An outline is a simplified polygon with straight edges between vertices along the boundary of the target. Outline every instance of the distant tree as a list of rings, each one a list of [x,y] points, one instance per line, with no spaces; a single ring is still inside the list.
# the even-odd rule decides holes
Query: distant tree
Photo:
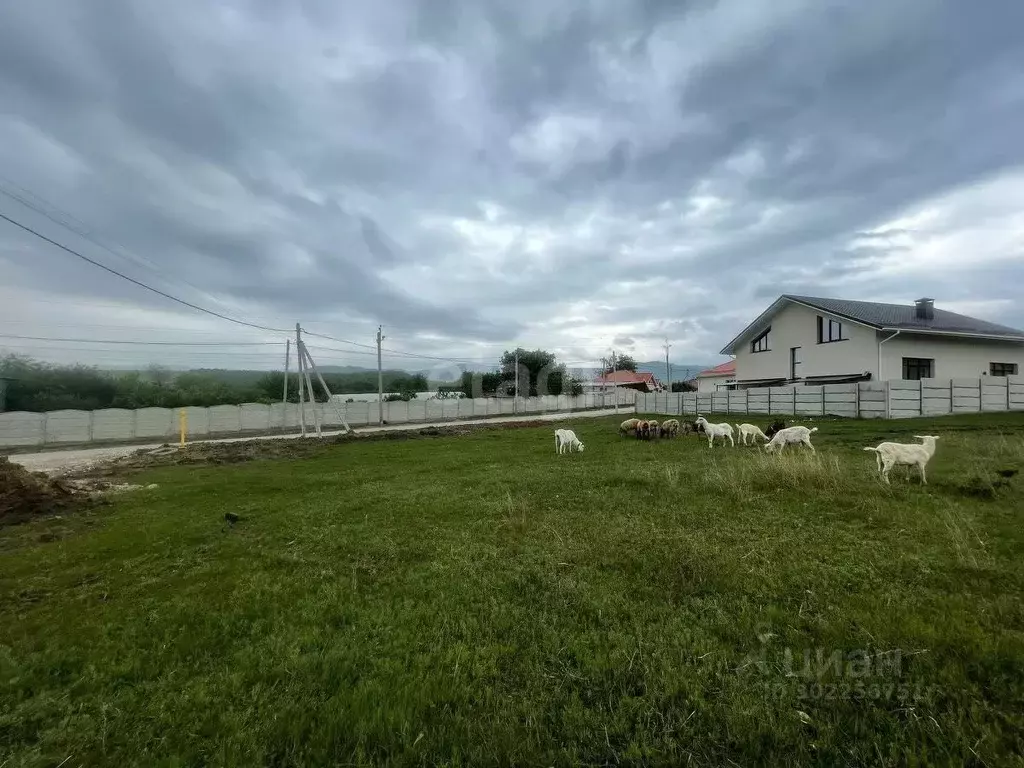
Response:
[[[582,386],[570,376],[564,364],[557,363],[556,354],[543,350],[527,350],[521,348],[511,351],[505,351],[500,360],[500,380],[499,391],[503,394],[513,394],[517,375],[515,368],[517,356],[519,364],[518,378],[519,384],[519,393],[521,397],[529,396],[570,394],[573,390],[582,392]]]
[[[612,367],[609,359],[607,366],[604,370],[604,375],[610,374],[613,370],[622,371],[628,371],[637,372],[637,364],[632,356],[624,355],[616,355],[614,370]]]
[[[675,393],[684,392],[692,392],[697,390],[697,386],[695,380],[690,380],[686,381],[671,382],[671,392]]]
[[[436,399],[458,399],[466,397],[465,393],[461,388],[461,386],[447,385],[442,385],[437,387]]]
[[[173,381],[174,375],[169,369],[162,365],[154,363],[147,367],[147,378],[159,386],[167,386]]]

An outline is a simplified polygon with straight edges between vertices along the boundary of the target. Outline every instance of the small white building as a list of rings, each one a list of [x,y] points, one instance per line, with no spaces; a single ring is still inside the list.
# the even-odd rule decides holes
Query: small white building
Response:
[[[816,384],[866,380],[941,378],[972,378],[1019,375],[1024,359],[1024,331],[935,308],[932,299],[919,299],[912,306],[789,295],[782,295],[721,350],[723,354],[735,355],[737,388],[790,384]]]
[[[696,377],[698,392],[713,392],[719,390],[734,389],[736,384],[736,361],[729,361],[712,368],[699,372]]]

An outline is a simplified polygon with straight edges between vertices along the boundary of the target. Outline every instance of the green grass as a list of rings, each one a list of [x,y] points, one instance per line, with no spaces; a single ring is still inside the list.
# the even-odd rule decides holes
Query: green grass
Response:
[[[583,454],[555,457],[552,429],[481,430],[468,436],[337,445],[309,459],[146,471],[136,480],[160,487],[123,496],[103,511],[0,529],[0,765],[4,766],[401,764],[406,765],[727,764],[1020,765],[1024,733],[1024,477],[1001,486],[994,469],[1024,469],[1024,414],[890,422],[816,421],[816,455],[718,448],[694,437],[649,444],[617,437],[614,420],[571,421],[587,446]],[[895,469],[891,488],[878,481],[866,444],[912,434],[943,434],[925,485]],[[226,510],[244,517],[233,529],[222,522]]]

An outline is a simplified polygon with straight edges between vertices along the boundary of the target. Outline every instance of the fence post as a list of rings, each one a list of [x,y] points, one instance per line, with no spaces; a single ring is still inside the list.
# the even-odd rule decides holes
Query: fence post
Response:
[[[923,379],[919,379],[919,416],[923,416]]]
[[[137,435],[137,430],[138,412],[137,408],[132,410],[131,434],[131,438],[135,439]]]
[[[955,413],[954,388],[953,380],[951,378],[948,383],[949,387],[949,391],[950,413],[951,415]]]
[[[797,391],[794,385],[792,392],[793,392],[792,405],[793,403],[793,413],[795,417],[797,410]]]
[[[978,383],[979,409],[979,413],[983,411],[983,385],[982,380],[979,376]]]
[[[1006,404],[1006,409],[1009,413],[1011,407],[1010,388],[1010,377],[1005,377]]]
[[[93,442],[94,438],[94,415],[95,411],[89,411],[88,436],[88,442]]]
[[[884,392],[885,400],[885,419],[891,419],[890,394],[890,380],[887,379],[885,382],[885,388]]]
[[[860,382],[854,382],[855,390],[855,418],[861,418],[860,399]]]
[[[772,414],[771,391],[771,386],[767,387],[768,391],[768,414],[770,415]]]
[[[824,389],[824,385],[822,385],[821,396],[821,416],[824,417],[826,410],[826,402]]]

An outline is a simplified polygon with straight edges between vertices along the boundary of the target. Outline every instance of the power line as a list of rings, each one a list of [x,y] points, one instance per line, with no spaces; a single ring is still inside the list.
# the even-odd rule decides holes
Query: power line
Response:
[[[192,303],[155,288],[99,262],[42,234],[34,229],[0,212],[0,218],[82,260],[114,275],[163,297],[195,310],[236,324],[253,328],[259,330],[280,333],[289,333],[287,330],[265,326],[237,319]]]
[[[390,349],[381,347],[382,351],[397,356],[421,359],[434,360],[444,362],[463,362],[470,363],[489,362],[491,359],[479,358],[465,358],[433,356]],[[325,334],[316,333],[303,328],[302,332],[309,336],[330,340],[372,350],[376,351],[376,346],[339,338]]]
[[[37,201],[38,205],[22,196],[0,186],[0,193],[14,200],[52,222],[76,234],[118,258],[149,268],[152,272],[168,282],[179,282],[217,303],[217,299],[204,290],[181,277],[168,275],[161,267],[145,256],[133,253],[121,243],[114,240],[117,250],[100,240],[94,229],[85,222],[29,189],[20,185],[8,178],[0,175],[0,180],[17,189]],[[39,205],[55,210],[60,218],[54,216]],[[70,226],[68,219],[79,226]]]
[[[221,346],[232,347],[255,346],[279,346],[281,342],[189,342],[147,341],[104,339],[90,339],[55,337],[46,337],[6,334],[0,334],[0,338],[25,340],[82,343],[91,343],[137,345],[184,346]]]

